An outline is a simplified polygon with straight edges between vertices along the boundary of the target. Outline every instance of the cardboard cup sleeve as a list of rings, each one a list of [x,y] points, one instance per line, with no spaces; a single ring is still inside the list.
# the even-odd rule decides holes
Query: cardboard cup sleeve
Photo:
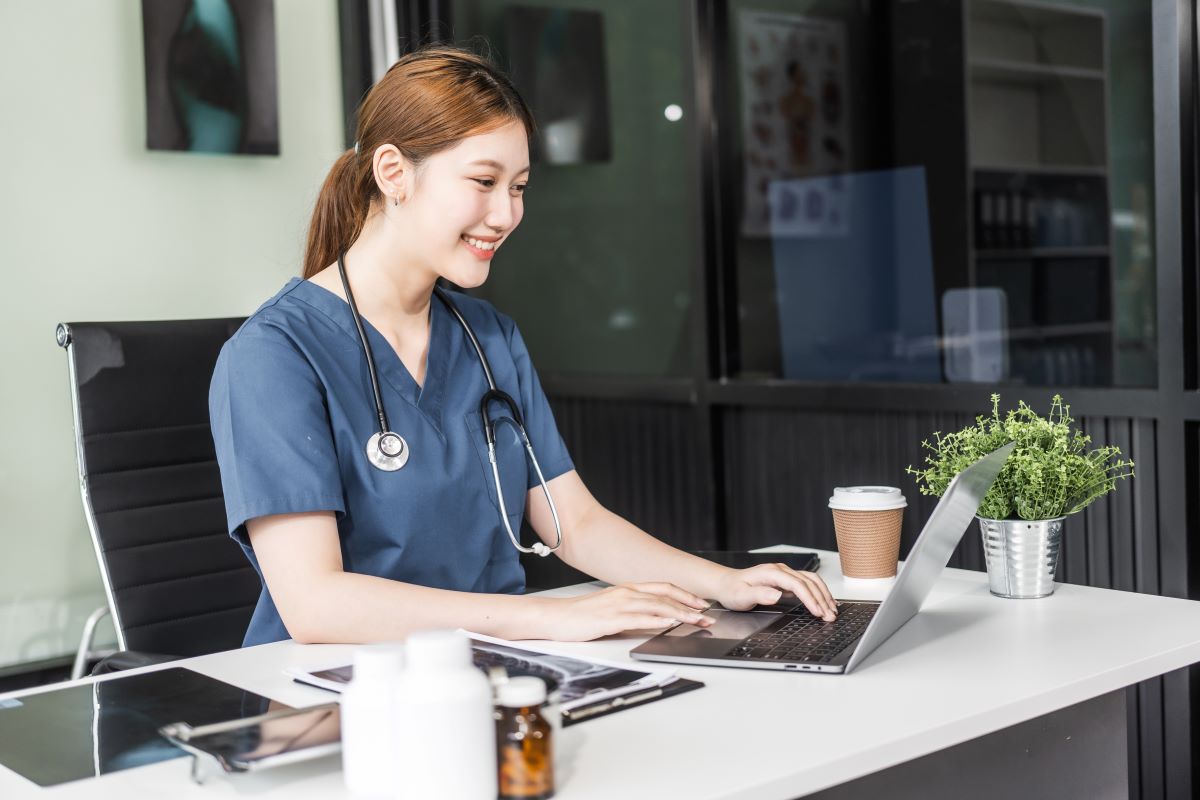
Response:
[[[846,577],[867,579],[892,577],[896,575],[904,507],[885,510],[848,510],[832,509],[838,549],[843,573]]]

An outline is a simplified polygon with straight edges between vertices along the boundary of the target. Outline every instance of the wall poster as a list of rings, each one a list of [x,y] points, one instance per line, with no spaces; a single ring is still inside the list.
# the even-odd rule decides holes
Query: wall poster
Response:
[[[745,10],[737,18],[744,149],[744,193],[742,233],[747,236],[782,235],[808,237],[841,236],[848,233],[846,187],[841,177],[850,160],[850,129],[848,115],[845,28],[841,21],[790,14]]]
[[[279,140],[274,11],[273,0],[142,0],[147,116],[147,147],[151,150],[172,150],[230,154],[279,155]]]

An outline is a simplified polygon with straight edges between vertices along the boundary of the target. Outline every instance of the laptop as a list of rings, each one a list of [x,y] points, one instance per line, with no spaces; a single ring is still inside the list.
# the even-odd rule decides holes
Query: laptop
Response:
[[[839,600],[838,619],[827,623],[797,603],[783,610],[732,611],[715,607],[706,613],[717,621],[708,629],[683,623],[653,637],[630,652],[632,658],[640,660],[749,668],[832,673],[849,673],[918,612],[1014,446],[1011,442],[967,467],[954,478],[936,506],[913,547],[890,592],[882,602]]]

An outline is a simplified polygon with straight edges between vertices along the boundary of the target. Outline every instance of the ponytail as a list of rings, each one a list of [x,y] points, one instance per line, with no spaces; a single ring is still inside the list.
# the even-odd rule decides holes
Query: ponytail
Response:
[[[332,167],[321,188],[310,223],[302,276],[308,279],[335,261],[339,254],[356,240],[364,225],[370,202],[370,194],[363,191],[361,176],[357,173],[363,168],[356,166],[357,154],[352,148],[341,155]]]
[[[373,176],[373,154],[381,145],[391,143],[416,167],[432,154],[454,147],[463,139],[515,121],[522,123],[528,136],[533,137],[536,128],[532,114],[507,77],[484,57],[456,46],[435,45],[421,48],[399,59],[368,92],[357,113],[357,147],[344,152],[333,165],[320,191],[309,228],[302,275],[308,279],[335,261],[360,236],[374,202],[381,197]]]

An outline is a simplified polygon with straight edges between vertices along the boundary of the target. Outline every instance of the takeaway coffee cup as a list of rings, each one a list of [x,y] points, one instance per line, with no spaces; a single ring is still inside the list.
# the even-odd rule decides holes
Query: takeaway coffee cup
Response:
[[[898,488],[881,486],[836,487],[828,503],[832,512],[843,575],[848,578],[863,579],[886,579],[896,576],[903,512],[907,502]]]

